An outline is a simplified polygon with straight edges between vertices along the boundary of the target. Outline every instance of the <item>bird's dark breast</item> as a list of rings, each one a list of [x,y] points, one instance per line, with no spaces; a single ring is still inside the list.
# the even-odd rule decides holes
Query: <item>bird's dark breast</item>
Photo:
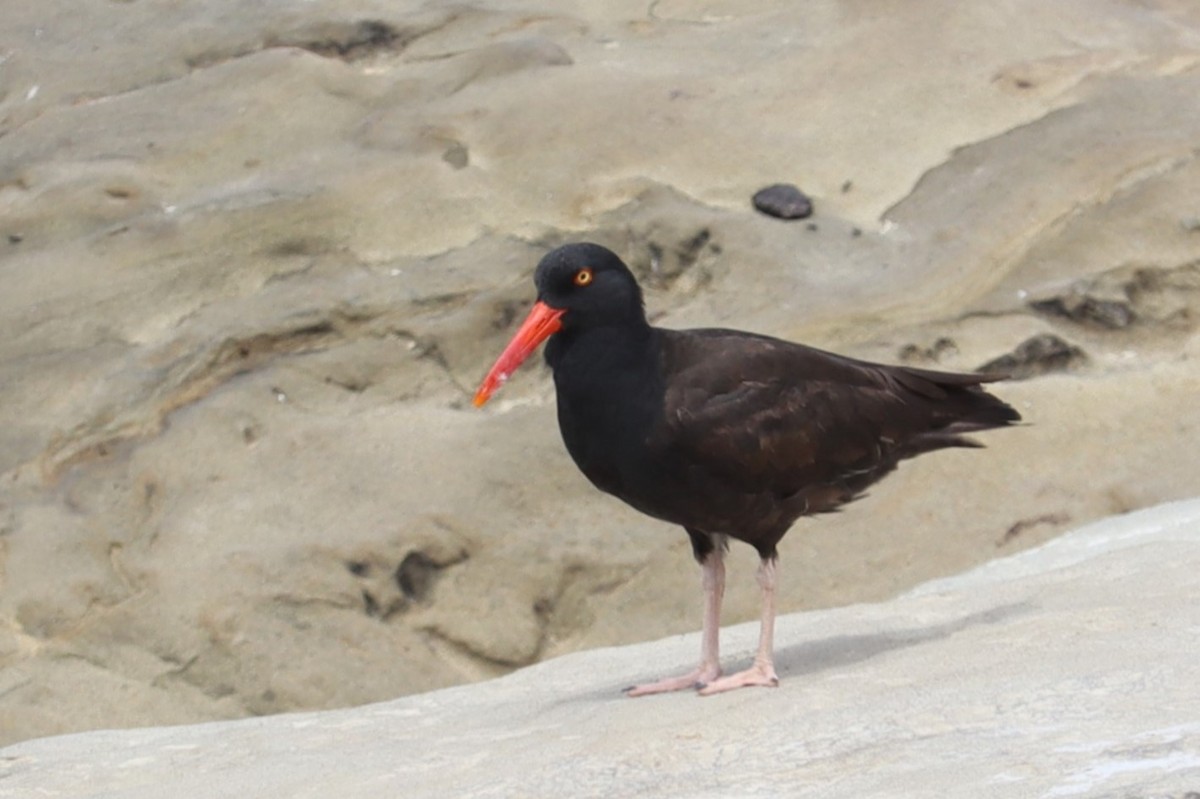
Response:
[[[599,489],[616,497],[641,512],[664,521],[713,534],[727,534],[754,544],[762,537],[778,539],[809,503],[800,496],[780,496],[768,491],[747,490],[693,462],[661,435],[663,419],[659,416],[606,413],[609,409],[585,401],[565,399],[560,393],[558,410],[561,430],[567,450],[583,474]]]
[[[577,376],[568,386],[558,386],[558,415],[565,446],[578,467],[596,487],[654,518],[711,534],[725,534],[748,543],[767,555],[799,515],[830,509],[850,499],[854,493],[839,485],[799,485],[785,490],[746,484],[730,477],[684,447],[673,436],[663,412],[663,388],[652,380],[625,383],[617,395],[607,391],[603,395]],[[743,443],[748,453],[761,456],[761,442],[749,436]],[[608,371],[609,379],[621,379]]]
[[[650,512],[636,499],[649,490],[656,471],[648,466],[645,448],[649,432],[661,414],[663,387],[656,368],[658,353],[649,341],[626,341],[632,334],[629,330],[588,330],[577,335],[555,336],[547,347],[546,359],[554,371],[559,425],[566,448],[580,470],[597,487],[626,501],[643,511]]]

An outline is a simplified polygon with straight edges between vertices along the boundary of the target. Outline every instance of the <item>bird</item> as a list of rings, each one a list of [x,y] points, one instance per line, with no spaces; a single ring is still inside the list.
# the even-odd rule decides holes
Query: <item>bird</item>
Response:
[[[693,670],[625,689],[633,697],[694,688],[705,696],[748,686],[778,686],[773,649],[779,542],[799,518],[833,511],[856,499],[905,459],[945,448],[983,446],[965,434],[1016,424],[1022,418],[1015,409],[982,387],[1005,375],[945,372],[859,360],[765,335],[720,328],[673,330],[653,326],[647,321],[642,290],[630,268],[610,249],[585,241],[558,247],[541,258],[534,273],[537,300],[478,388],[472,403],[479,408],[544,341],[544,358],[553,374],[559,427],[567,452],[590,483],[648,516],[684,527],[702,572],[703,605],[700,661]],[[725,584],[724,558],[731,538],[751,545],[760,557],[757,578],[761,593],[760,635],[753,664],[741,671],[723,675],[719,647],[720,613]]]

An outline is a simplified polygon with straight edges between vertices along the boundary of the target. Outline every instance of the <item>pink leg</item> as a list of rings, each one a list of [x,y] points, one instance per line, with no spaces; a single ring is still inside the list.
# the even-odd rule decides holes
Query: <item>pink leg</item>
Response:
[[[704,607],[701,660],[698,667],[685,675],[627,688],[627,694],[632,697],[695,688],[719,677],[721,673],[719,658],[719,619],[725,584],[724,549],[723,540],[705,559],[702,565],[702,580],[704,592]]]
[[[759,644],[753,665],[749,669],[708,682],[698,691],[702,695],[710,695],[748,686],[776,687],[779,681],[773,665],[773,635],[775,616],[775,591],[777,571],[777,561],[773,558],[762,560],[758,572],[758,581],[762,590],[762,614]]]

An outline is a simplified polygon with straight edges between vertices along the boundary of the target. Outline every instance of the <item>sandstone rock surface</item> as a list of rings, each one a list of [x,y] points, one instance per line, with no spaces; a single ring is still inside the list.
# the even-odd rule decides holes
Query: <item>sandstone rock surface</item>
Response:
[[[576,797],[779,796],[814,797],[1183,797],[1200,789],[1200,580],[1200,499],[1106,519],[1037,548],[919,588],[888,602],[795,614],[779,620],[781,687],[703,698],[685,693],[638,699],[624,698],[619,689],[665,668],[681,668],[695,656],[697,635],[567,655],[494,680],[359,708],[183,727],[89,733],[25,742],[0,751],[0,796],[129,799],[177,796],[282,799],[316,798],[572,796]],[[726,631],[727,659],[750,657],[756,632],[753,624]]]
[[[1032,424],[987,437],[987,451],[940,454],[908,465],[843,515],[799,524],[782,546],[784,611],[875,600],[1033,545],[1091,519],[1199,494],[1200,298],[1200,6],[1176,0],[924,0],[887,4],[818,0],[430,4],[405,0],[9,3],[0,17],[0,743],[83,729],[180,723],[367,703],[489,677],[577,649],[657,639],[697,628],[696,575],[684,536],[595,493],[562,452],[545,371],[524,370],[485,414],[469,408],[469,394],[531,297],[530,270],[548,246],[581,238],[610,244],[640,271],[656,321],[668,326],[733,325],[866,357],[967,370],[1011,353],[1033,377],[998,388]],[[754,212],[752,192],[776,181],[801,185],[818,212],[789,224]],[[726,619],[753,619],[757,604],[750,552],[734,553]],[[1066,366],[1021,344],[1052,334],[1073,357]]]

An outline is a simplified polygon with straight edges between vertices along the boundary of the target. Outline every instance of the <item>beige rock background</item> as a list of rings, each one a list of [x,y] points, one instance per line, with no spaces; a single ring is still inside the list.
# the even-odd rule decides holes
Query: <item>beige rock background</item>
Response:
[[[729,325],[790,337],[864,357],[973,369],[1048,333],[1084,354],[1033,357],[1034,376],[998,388],[1032,424],[987,437],[988,451],[937,454],[910,464],[843,515],[799,524],[781,548],[784,611],[869,601],[1032,545],[1088,520],[1198,493],[1200,253],[1200,8],[1168,0],[853,3],[528,3],[470,5],[364,2],[47,2],[6,7],[0,30],[0,743],[79,729],[184,722],[362,703],[493,676],[556,654],[693,630],[698,622],[697,578],[684,535],[593,492],[560,448],[545,370],[527,368],[485,413],[470,408],[468,395],[531,298],[530,270],[549,245],[584,238],[612,245],[644,275],[650,308],[664,326]],[[816,216],[786,224],[751,211],[752,191],[784,179],[814,195]],[[727,604],[730,623],[756,614],[752,553],[736,553]]]

